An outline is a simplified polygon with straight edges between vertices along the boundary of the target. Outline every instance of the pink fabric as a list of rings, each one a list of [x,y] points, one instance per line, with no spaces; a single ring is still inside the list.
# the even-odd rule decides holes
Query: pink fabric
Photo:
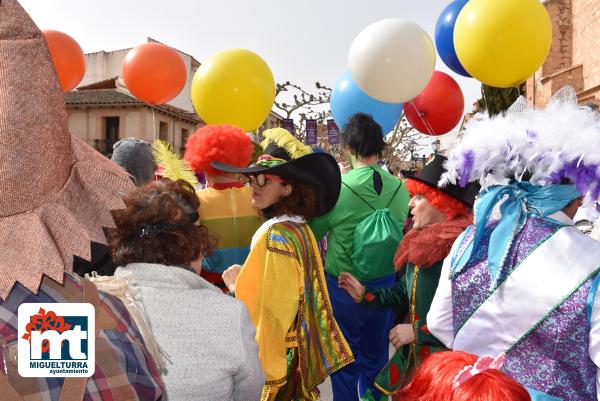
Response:
[[[500,370],[504,364],[506,358],[505,354],[500,354],[497,358],[487,357],[482,357],[477,360],[474,365],[468,365],[458,373],[454,379],[453,384],[453,390],[455,389],[476,375],[491,369]]]
[[[394,258],[394,265],[396,270],[400,270],[408,263],[414,264],[422,269],[428,268],[446,257],[450,252],[452,245],[456,239],[472,222],[472,217],[461,217],[456,219],[433,224],[427,226],[421,229],[413,229],[406,234],[400,243]]]

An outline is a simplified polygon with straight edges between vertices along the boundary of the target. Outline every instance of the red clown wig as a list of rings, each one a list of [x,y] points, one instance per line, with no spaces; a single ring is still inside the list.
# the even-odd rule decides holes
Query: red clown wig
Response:
[[[195,172],[204,172],[211,175],[218,175],[222,173],[210,166],[213,161],[218,161],[239,167],[246,167],[250,162],[254,147],[249,137],[242,129],[229,125],[207,125],[198,129],[188,140],[185,153],[184,158]]]
[[[406,188],[411,196],[420,195],[424,196],[431,205],[439,211],[445,214],[448,220],[452,220],[458,217],[468,216],[470,213],[470,209],[463,203],[451,196],[441,191],[419,181],[408,178],[405,181]]]
[[[478,357],[469,353],[458,351],[448,351],[431,354],[414,372],[411,381],[396,394],[397,399],[405,401],[530,401],[530,395],[523,386],[499,370],[489,369],[475,375],[453,389],[455,377],[467,366],[475,364]]]

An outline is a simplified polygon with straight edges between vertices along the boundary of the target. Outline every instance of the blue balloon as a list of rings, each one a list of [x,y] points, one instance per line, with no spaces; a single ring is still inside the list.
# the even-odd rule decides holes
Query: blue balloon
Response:
[[[383,102],[375,99],[365,94],[353,80],[350,71],[347,71],[338,79],[332,91],[330,102],[330,106],[333,118],[338,127],[342,128],[355,113],[360,112],[371,115],[374,119],[381,127],[385,136],[393,130],[402,113],[403,108],[402,103],[395,104]]]
[[[471,75],[464,69],[457,56],[455,49],[453,37],[454,29],[456,20],[460,12],[468,0],[455,0],[446,7],[442,12],[436,24],[435,33],[435,42],[438,53],[443,62],[453,71],[456,73],[466,77],[471,77]]]

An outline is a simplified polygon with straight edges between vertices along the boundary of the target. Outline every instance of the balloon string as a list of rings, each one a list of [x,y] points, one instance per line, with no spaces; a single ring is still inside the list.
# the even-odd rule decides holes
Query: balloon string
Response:
[[[153,130],[153,138],[154,142],[155,142],[157,138],[156,136],[156,132],[155,115],[155,109],[156,108],[152,107],[152,112]]]
[[[404,116],[404,111],[403,109],[399,118],[395,124],[394,127],[392,134],[392,136],[396,137],[395,136],[400,128],[401,123]]]
[[[518,86],[512,88],[515,89],[517,93],[517,97],[521,96],[520,87]]]
[[[489,116],[489,111],[487,98],[485,92],[484,88],[483,90],[483,84],[482,87],[482,95],[485,105],[485,109],[488,113]]]
[[[419,117],[421,121],[429,133],[430,135],[435,136],[435,135],[431,126],[428,122],[424,119],[422,114],[415,104],[412,101],[408,102],[414,107],[417,112],[417,114]]]

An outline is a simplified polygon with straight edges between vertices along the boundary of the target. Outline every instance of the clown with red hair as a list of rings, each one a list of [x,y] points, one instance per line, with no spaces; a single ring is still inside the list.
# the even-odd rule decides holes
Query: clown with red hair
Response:
[[[506,356],[502,354],[496,358],[488,357],[479,358],[472,354],[460,351],[432,353],[420,366],[416,368],[410,382],[398,392],[398,399],[406,401],[530,401],[531,397],[528,392],[523,386],[500,370],[504,363]]]
[[[221,276],[225,269],[234,264],[243,264],[248,254],[252,236],[262,223],[262,219],[252,204],[252,189],[240,181],[237,174],[226,173],[212,168],[211,163],[217,161],[244,168],[250,163],[255,147],[249,136],[242,129],[229,125],[207,125],[198,129],[187,141],[184,158],[196,173],[203,173],[207,180],[207,188],[197,191],[201,206],[199,210],[201,224],[205,226],[217,237],[218,248],[204,259],[201,276],[221,288],[225,288]]]
[[[412,198],[409,204],[413,221],[412,229],[404,236],[399,245],[394,258],[394,266],[401,276],[394,287],[376,289],[363,286],[360,282],[349,273],[341,273],[339,277],[339,286],[345,289],[356,302],[369,308],[385,309],[392,308],[398,311],[404,317],[404,323],[394,326],[388,335],[397,352],[376,378],[375,387],[388,396],[397,393],[409,374],[422,359],[434,352],[446,350],[443,344],[432,335],[427,328],[426,316],[436,291],[444,258],[448,255],[455,240],[472,222],[472,206],[479,187],[473,185],[463,188],[456,185],[449,185],[443,188],[436,188],[443,171],[444,156],[436,155],[418,174],[406,179],[405,185]],[[375,400],[374,394],[366,393],[363,400]]]

